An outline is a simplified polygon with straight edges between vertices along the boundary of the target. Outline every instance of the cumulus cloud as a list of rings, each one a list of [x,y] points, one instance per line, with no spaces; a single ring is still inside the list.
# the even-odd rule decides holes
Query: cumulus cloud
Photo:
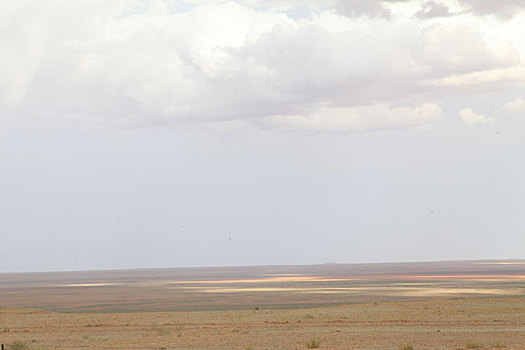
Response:
[[[209,123],[239,120],[261,126],[296,125],[290,129],[335,131],[335,125],[342,130],[353,131],[392,128],[409,128],[436,122],[439,118],[424,119],[428,115],[438,115],[424,103],[441,97],[445,85],[460,86],[461,92],[469,92],[469,88],[453,82],[458,76],[485,73],[519,66],[519,54],[510,41],[490,36],[487,27],[472,23],[431,24],[413,17],[414,3],[405,0],[328,2],[320,1],[186,1],[166,1],[77,0],[74,6],[69,2],[52,0],[19,2],[0,1],[0,30],[11,35],[0,38],[0,108],[12,108],[16,115],[63,120],[105,123],[128,126],[173,125],[180,122]],[[391,11],[404,6],[411,11],[406,17]],[[428,16],[434,16],[437,2],[428,1]],[[289,15],[298,5],[305,16]],[[400,118],[402,112],[407,113],[408,119]]]
[[[459,114],[461,118],[464,123],[471,126],[476,125],[490,124],[494,122],[495,118],[485,116],[481,114],[476,113],[470,108],[464,108],[459,111]]]
[[[471,25],[467,24],[449,25],[437,24],[425,29],[423,35],[423,41],[421,53],[423,62],[429,64],[434,68],[442,72],[451,73],[462,73],[480,71],[516,66],[520,63],[519,55],[515,48],[508,42],[503,42],[493,39],[477,30]]]
[[[427,1],[422,5],[422,9],[418,12],[416,14],[417,17],[426,19],[431,18],[441,17],[445,17],[453,15],[450,11],[448,7],[439,2],[435,1]]]
[[[390,5],[397,3],[406,3],[411,0],[354,0],[350,1],[340,0],[335,0],[335,8],[337,12],[345,16],[352,17],[360,17],[365,16],[371,18],[377,17],[387,19],[391,17],[392,13]]]
[[[382,0],[352,0],[354,1],[336,0],[336,7],[337,11],[346,16],[355,17],[363,16],[374,17],[389,17],[391,13],[388,9],[384,7]]]
[[[413,108],[407,107],[394,107],[383,104],[349,107],[340,107],[324,106],[308,114],[300,115],[295,115],[273,116],[259,120],[264,126],[281,130],[319,132],[341,133],[390,129],[390,130],[429,126],[443,120],[441,109],[438,105],[431,103],[426,103]]]
[[[26,22],[21,22],[17,20],[24,15],[24,8],[6,1],[0,3],[0,30],[3,34],[0,40],[0,103],[15,102],[19,102],[23,99],[25,92],[30,84],[40,62],[45,44],[46,38],[43,32],[42,23],[37,19]]]
[[[502,19],[510,19],[516,15],[516,14],[525,9],[525,2],[522,0],[501,0],[497,1],[491,0],[460,0],[460,2],[473,12],[478,15],[495,15]]]
[[[512,101],[509,102],[504,105],[504,110],[506,113],[513,114],[521,114],[525,115],[525,99],[520,97],[518,97]]]

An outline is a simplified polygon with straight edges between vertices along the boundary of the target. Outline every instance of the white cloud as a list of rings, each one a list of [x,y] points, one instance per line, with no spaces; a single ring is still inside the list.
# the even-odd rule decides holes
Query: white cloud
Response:
[[[495,15],[503,19],[509,19],[515,16],[519,12],[525,9],[525,2],[522,0],[500,0],[496,1],[492,0],[460,0],[460,3],[466,5],[468,9],[472,10],[475,14],[482,15]]]
[[[162,125],[183,122],[203,123],[242,120],[283,119],[283,124],[307,115],[310,125],[317,125],[320,130],[332,130],[316,119],[329,115],[371,113],[375,116],[341,130],[368,130],[386,128],[412,127],[412,123],[394,122],[387,115],[397,115],[399,105],[419,106],[442,97],[444,88],[459,94],[475,91],[481,85],[486,89],[501,89],[501,82],[519,77],[520,55],[509,38],[490,35],[492,26],[506,26],[481,19],[467,23],[454,17],[441,24],[436,22],[444,12],[445,3],[427,2],[429,20],[412,16],[421,6],[415,1],[378,1],[340,2],[272,1],[246,0],[237,2],[217,0],[184,2],[99,0],[95,1],[79,0],[74,4],[58,0],[13,2],[0,0],[0,30],[11,35],[0,38],[0,109],[15,106],[15,114],[57,120],[89,120],[116,125]],[[385,116],[376,115],[362,106],[383,106]],[[299,8],[308,16],[295,18],[286,12]],[[349,117],[337,117],[347,126]],[[496,73],[512,69],[512,74]],[[330,114],[326,108],[326,100],[330,103]],[[408,15],[398,9],[406,8]],[[498,33],[509,32],[500,28]]]
[[[337,11],[342,14],[346,16],[354,17],[365,16],[374,17],[378,16],[385,17],[390,17],[390,11],[384,7],[382,0],[354,0],[352,1],[338,0],[335,1]]]
[[[31,82],[40,62],[45,44],[45,39],[41,22],[36,18],[31,21],[19,23],[18,18],[24,15],[24,8],[17,5],[11,2],[5,1],[0,3],[0,32],[3,33],[0,39],[0,103],[18,102],[22,101],[26,91]]]
[[[416,14],[417,17],[422,18],[429,19],[427,18],[445,17],[453,15],[450,11],[448,7],[439,2],[433,1],[427,1],[422,5],[422,9],[418,12]]]
[[[506,113],[513,114],[525,114],[525,99],[520,97],[518,97],[511,101],[509,102],[504,105],[504,110]]]
[[[459,115],[460,115],[463,122],[468,125],[472,126],[474,125],[489,124],[493,123],[495,119],[491,117],[487,117],[481,114],[476,113],[470,108],[464,108],[459,111]]]
[[[387,129],[394,130],[428,126],[440,122],[443,118],[441,109],[438,105],[430,103],[426,103],[413,108],[407,107],[394,107],[382,104],[351,107],[340,107],[324,106],[308,114],[300,115],[285,115],[268,117],[258,121],[264,126],[280,130],[293,131],[321,132],[340,133],[381,130]]]
[[[467,24],[450,25],[436,24],[426,29],[423,34],[422,55],[422,61],[430,65],[437,70],[446,74],[471,72],[489,70],[500,68],[516,66],[519,62],[519,54],[511,44],[507,42],[503,42],[493,39],[479,31],[471,25]]]

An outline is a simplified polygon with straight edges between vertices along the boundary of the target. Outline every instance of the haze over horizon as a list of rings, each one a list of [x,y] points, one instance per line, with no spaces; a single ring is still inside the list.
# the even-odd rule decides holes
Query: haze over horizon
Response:
[[[176,267],[304,264],[493,259],[523,259],[525,243],[525,64],[525,2],[518,0],[400,0],[306,1],[137,0],[19,1],[0,0],[0,41],[0,272],[60,271]]]

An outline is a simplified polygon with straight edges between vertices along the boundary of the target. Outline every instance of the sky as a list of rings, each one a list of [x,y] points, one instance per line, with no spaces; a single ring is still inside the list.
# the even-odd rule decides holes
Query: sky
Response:
[[[47,0],[0,1],[0,272],[52,271],[168,267],[346,263],[479,259],[525,259],[525,63],[525,3],[521,0],[309,0],[198,0]]]

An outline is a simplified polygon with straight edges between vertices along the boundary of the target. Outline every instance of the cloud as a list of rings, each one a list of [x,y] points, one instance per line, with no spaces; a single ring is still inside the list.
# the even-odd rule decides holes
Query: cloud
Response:
[[[383,6],[383,0],[356,0],[350,1],[340,0],[336,0],[336,9],[340,14],[351,17],[358,17],[362,16],[375,17],[384,17],[388,18],[391,14],[389,10]]]
[[[447,17],[453,15],[450,11],[448,7],[439,2],[433,1],[427,1],[422,5],[422,9],[416,13],[416,17],[426,19],[430,18],[443,17]]]
[[[516,14],[525,9],[525,4],[523,0],[501,0],[497,1],[491,0],[460,0],[460,2],[477,15],[494,15],[502,19],[507,20],[513,18]]]
[[[390,5],[398,3],[407,3],[411,0],[354,0],[350,1],[342,0],[335,0],[335,9],[339,14],[350,17],[361,17],[389,19],[392,14],[390,7]]]
[[[13,110],[12,115],[49,120],[103,123],[120,127],[142,127],[183,123],[199,124],[238,121],[235,125],[255,124],[264,127],[295,124],[297,129],[336,131],[327,125],[338,124],[338,130],[361,131],[389,128],[409,128],[426,124],[399,119],[400,108],[406,108],[409,115],[417,115],[414,108],[398,106],[421,106],[430,101],[434,106],[447,88],[457,94],[472,92],[481,85],[486,89],[500,89],[505,78],[488,82],[474,79],[467,85],[460,78],[474,74],[487,76],[499,70],[519,69],[520,55],[509,39],[490,36],[490,26],[480,22],[463,23],[450,17],[445,25],[413,17],[414,1],[341,1],[336,3],[319,1],[190,1],[186,2],[77,0],[74,6],[69,2],[51,0],[47,2],[0,2],[0,30],[14,34],[0,39],[0,108]],[[428,16],[432,16],[438,3],[428,1]],[[373,116],[363,120],[356,117],[359,113]],[[330,118],[325,126],[318,118]]]
[[[267,127],[280,130],[293,131],[319,132],[342,133],[381,130],[395,130],[428,126],[440,122],[443,118],[441,109],[438,105],[430,103],[426,103],[413,108],[407,107],[394,107],[383,104],[379,104],[353,107],[340,107],[324,106],[310,113],[302,115],[288,115],[268,117],[258,121],[258,122]]]
[[[470,108],[464,108],[459,111],[459,114],[461,118],[464,123],[471,126],[478,125],[489,124],[493,123],[495,119],[491,117],[487,117],[481,114],[476,113]]]
[[[439,71],[446,73],[463,73],[481,71],[516,66],[520,61],[519,54],[513,46],[507,42],[503,42],[493,39],[481,32],[471,25],[467,24],[450,25],[436,24],[424,30],[423,35],[421,55],[422,63],[428,64]]]
[[[524,114],[525,116],[525,99],[521,98],[522,97],[518,97],[512,101],[509,102],[504,105],[504,111],[509,114]]]
[[[43,48],[45,44],[45,39],[41,22],[37,19],[31,21],[26,23],[20,23],[17,19],[23,15],[24,9],[8,2],[0,2],[0,31],[4,34],[0,40],[0,103],[17,102],[22,101],[26,91],[31,82],[40,62],[43,52]]]

